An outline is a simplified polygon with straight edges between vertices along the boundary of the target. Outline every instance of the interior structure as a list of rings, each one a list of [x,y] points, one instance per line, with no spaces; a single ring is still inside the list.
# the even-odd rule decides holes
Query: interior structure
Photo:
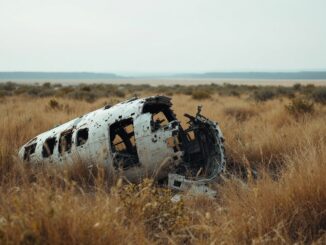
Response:
[[[59,141],[58,149],[60,154],[63,154],[65,152],[70,152],[72,145],[72,136],[73,132],[72,129],[70,130],[68,130],[61,133]]]
[[[25,147],[25,149],[23,159],[29,161],[30,159],[30,154],[31,156],[34,152],[35,154],[35,151],[37,143],[32,143],[34,144],[31,144]]]
[[[45,159],[46,158],[53,154],[54,149],[56,142],[57,142],[55,137],[49,137],[51,138],[47,138],[43,145],[42,150],[42,155]]]
[[[165,126],[165,121],[170,122],[175,121],[179,129],[177,132],[177,142],[175,139],[172,145],[175,150],[183,151],[183,163],[178,166],[176,173],[191,179],[198,179],[213,178],[220,169],[222,164],[223,152],[221,152],[219,138],[219,133],[214,123],[200,114],[201,107],[198,107],[198,111],[196,115],[192,116],[188,114],[183,115],[189,119],[188,123],[189,127],[184,130],[171,109],[172,104],[170,98],[162,96],[157,96],[157,97],[146,100],[143,109],[143,113],[149,112],[153,115],[151,124],[153,132],[160,128]]]
[[[77,131],[76,138],[76,145],[79,146],[80,146],[86,143],[88,139],[88,130],[89,132],[88,128],[83,128],[85,129],[80,129]]]
[[[128,168],[139,164],[139,157],[138,157],[136,145],[134,133],[133,118],[121,120],[116,122],[110,126],[109,130],[110,136],[110,141],[112,152],[114,156],[114,166],[117,168],[127,169]]]

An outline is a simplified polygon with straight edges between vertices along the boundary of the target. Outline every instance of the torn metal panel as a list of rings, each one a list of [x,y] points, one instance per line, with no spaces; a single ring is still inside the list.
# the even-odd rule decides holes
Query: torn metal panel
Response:
[[[207,183],[201,181],[197,181],[186,179],[186,177],[181,175],[175,174],[168,174],[168,187],[175,190],[189,192],[187,193],[195,195],[200,194],[204,194],[210,197],[216,197],[216,191],[207,186]]]
[[[108,171],[116,171],[123,174],[130,182],[137,182],[146,177],[154,177],[158,182],[167,184],[170,188],[183,191],[191,188],[192,192],[214,193],[206,185],[220,174],[225,169],[224,141],[223,136],[218,124],[201,115],[199,106],[197,114],[193,116],[184,114],[189,120],[188,127],[184,129],[171,109],[172,105],[170,97],[162,96],[154,96],[140,99],[134,98],[112,106],[106,106],[65,123],[39,135],[21,147],[19,154],[20,158],[31,163],[73,164],[76,159],[88,162],[95,162],[103,164],[108,167]]]

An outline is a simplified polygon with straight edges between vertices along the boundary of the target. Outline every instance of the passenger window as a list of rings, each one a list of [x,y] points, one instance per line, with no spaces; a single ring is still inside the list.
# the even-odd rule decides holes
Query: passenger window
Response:
[[[158,129],[168,125],[169,122],[167,118],[163,112],[161,111],[157,113],[154,113],[152,119],[153,117],[151,124],[152,122],[152,127],[153,131],[156,131]]]
[[[59,141],[58,149],[60,154],[63,154],[65,152],[70,152],[72,145],[72,136],[73,132],[72,130],[68,130],[62,133],[61,134]]]
[[[114,136],[113,143],[112,141],[113,145],[112,149],[116,152],[123,152],[127,150],[126,144],[125,143],[121,137],[117,134]]]
[[[154,103],[148,103],[144,105],[143,109],[143,113],[148,113],[148,112],[152,114],[151,126],[152,132],[164,127],[164,126],[168,125],[168,123],[174,120],[176,120],[175,116],[173,112],[168,104]]]
[[[30,155],[34,154],[35,152],[36,147],[37,143],[34,143],[25,147],[24,155],[23,159],[29,161],[30,159]]]
[[[77,146],[81,146],[81,145],[85,144],[88,139],[88,130],[89,132],[88,128],[83,128],[85,129],[81,129],[77,132],[76,141]]]
[[[46,158],[53,154],[54,149],[56,142],[56,138],[54,137],[50,137],[49,139],[48,137],[43,145],[42,151],[42,155],[45,159]]]
[[[122,120],[115,123],[110,126],[110,140],[112,151],[114,154],[114,163],[115,167],[122,167],[123,169],[139,164],[139,161],[137,153],[135,137],[134,132],[133,121],[131,117],[130,119]]]

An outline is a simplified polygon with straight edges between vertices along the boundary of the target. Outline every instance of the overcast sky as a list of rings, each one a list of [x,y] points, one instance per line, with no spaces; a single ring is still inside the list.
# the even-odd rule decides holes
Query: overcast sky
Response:
[[[192,72],[219,71],[286,71],[309,70],[326,70],[326,0],[146,0],[0,0],[0,71],[84,71],[107,72]]]

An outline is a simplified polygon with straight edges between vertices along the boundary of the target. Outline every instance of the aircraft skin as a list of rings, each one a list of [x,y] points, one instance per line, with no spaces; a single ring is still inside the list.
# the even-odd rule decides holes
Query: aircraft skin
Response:
[[[223,171],[225,166],[225,159],[222,133],[217,124],[202,116],[199,111],[196,116],[184,115],[189,118],[190,125],[188,129],[183,129],[171,109],[172,104],[169,97],[161,96],[154,96],[140,99],[134,98],[117,104],[113,106],[106,106],[60,125],[33,138],[20,148],[19,157],[24,161],[34,164],[72,164],[77,160],[92,163],[98,163],[106,165],[109,171],[123,171],[124,176],[131,182],[137,182],[146,176],[153,176],[157,179],[168,178],[170,188],[182,190],[188,188],[194,183],[205,183],[211,181]],[[189,136],[192,131],[194,137]]]

